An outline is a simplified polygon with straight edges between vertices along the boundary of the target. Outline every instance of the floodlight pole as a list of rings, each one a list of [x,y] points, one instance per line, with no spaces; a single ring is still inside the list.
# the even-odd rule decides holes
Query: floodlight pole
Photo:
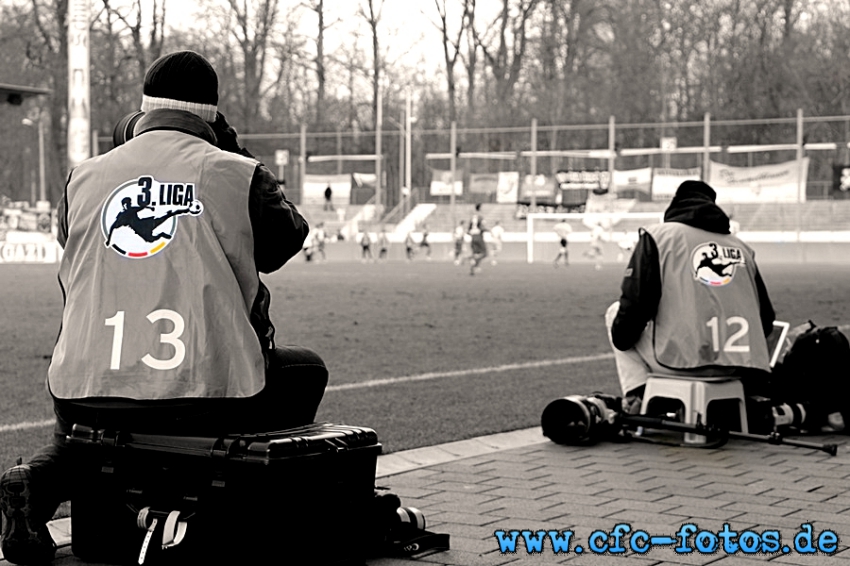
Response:
[[[532,117],[531,126],[531,132],[530,147],[531,151],[530,170],[530,178],[531,176],[529,187],[531,194],[530,207],[532,212],[536,212],[536,182],[537,164],[536,160],[537,144],[537,119]],[[519,185],[522,186],[521,180]]]
[[[450,156],[450,213],[452,222],[452,226],[454,226],[456,220],[455,207],[455,193],[454,189],[455,185],[455,181],[457,153],[457,128],[456,121],[451,121],[450,142],[451,147]]]
[[[405,137],[406,135],[405,150],[405,186],[407,189],[407,195],[404,196],[405,200],[404,211],[406,216],[409,203],[412,195],[411,146],[412,103],[411,100],[410,89],[408,89],[406,96]]]
[[[702,182],[709,183],[710,165],[710,113],[706,112],[704,116],[703,147],[704,145],[703,156],[703,175]]]
[[[382,147],[383,100],[383,92],[382,81],[378,80],[377,91],[377,103],[375,133],[376,137],[375,146],[375,172],[376,176],[375,185],[375,201],[376,209],[381,205],[381,181],[382,165],[381,161]]]

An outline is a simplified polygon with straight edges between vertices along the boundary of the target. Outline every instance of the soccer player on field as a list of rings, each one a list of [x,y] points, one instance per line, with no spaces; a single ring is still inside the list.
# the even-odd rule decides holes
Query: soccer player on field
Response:
[[[454,265],[460,265],[462,256],[463,244],[466,233],[465,220],[460,220],[453,232],[453,242],[454,246],[453,250],[454,256]]]
[[[493,247],[493,258],[490,265],[497,265],[497,257],[500,253],[502,249],[502,238],[504,233],[504,229],[498,220],[494,222],[494,226],[490,230]]]
[[[553,264],[557,268],[562,257],[565,266],[569,266],[568,241],[568,237],[572,232],[572,228],[566,220],[562,220],[553,226],[553,230],[559,238],[560,247],[558,255],[555,258]]]
[[[475,204],[475,212],[469,222],[467,232],[471,238],[471,246],[472,254],[470,264],[470,275],[475,275],[476,272],[480,272],[479,264],[488,256],[487,247],[484,238],[484,232],[488,230],[484,227],[483,219],[480,214],[480,204]]]

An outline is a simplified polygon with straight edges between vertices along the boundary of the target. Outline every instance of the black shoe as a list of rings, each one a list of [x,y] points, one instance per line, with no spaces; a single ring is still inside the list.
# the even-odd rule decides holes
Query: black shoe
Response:
[[[0,508],[4,516],[2,539],[0,543],[4,559],[14,564],[23,565],[49,564],[55,557],[56,545],[51,536],[46,525],[34,522],[33,516],[34,512],[31,501],[31,492],[32,474],[29,465],[17,465],[6,471],[0,478]]]

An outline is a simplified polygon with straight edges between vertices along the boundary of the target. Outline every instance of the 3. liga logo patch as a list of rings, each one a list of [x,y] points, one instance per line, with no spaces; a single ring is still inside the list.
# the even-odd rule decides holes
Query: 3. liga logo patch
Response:
[[[115,189],[103,205],[101,217],[101,227],[105,240],[105,246],[126,257],[136,259],[149,257],[163,250],[175,235],[179,217],[185,215],[197,216],[203,213],[203,204],[195,198],[195,183],[164,183],[155,180],[153,176],[146,175],[126,182]]]
[[[733,278],[737,267],[745,265],[745,260],[742,250],[736,247],[722,246],[713,241],[698,245],[694,250],[691,256],[694,278],[709,286],[721,286],[729,284]]]

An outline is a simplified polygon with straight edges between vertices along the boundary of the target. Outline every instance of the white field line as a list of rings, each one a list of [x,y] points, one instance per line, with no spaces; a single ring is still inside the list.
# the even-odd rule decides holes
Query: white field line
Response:
[[[13,431],[26,430],[45,427],[55,424],[55,419],[48,419],[50,420],[34,421],[27,421],[19,423],[0,426],[0,434]]]
[[[415,375],[372,380],[328,386],[325,391],[340,391],[370,388],[387,385],[412,382],[424,381],[442,378],[450,378],[502,372],[516,370],[599,361],[613,358],[613,353],[591,355],[513,364],[509,364],[491,367],[441,372],[432,372]]]
[[[328,386],[325,392],[372,388],[380,386],[422,381],[444,378],[451,378],[524,369],[592,362],[613,358],[613,353],[592,355],[539,361],[480,368],[442,372],[432,372],[415,375],[381,379],[369,380],[363,382],[347,383]],[[0,425],[0,434],[13,431],[24,430],[46,427],[52,425],[55,421],[51,419],[40,421],[29,421],[6,425]],[[850,325],[839,325],[838,328],[843,332],[850,330]]]
[[[593,355],[505,365],[483,368],[442,372],[431,372],[422,374],[364,381],[363,382],[349,383],[328,386],[325,391],[342,391],[358,389],[365,389],[402,383],[424,381],[442,378],[451,378],[524,369],[597,361],[612,358],[613,353]],[[40,421],[29,421],[6,425],[0,425],[0,434],[13,431],[26,430],[45,427],[53,425],[55,421],[52,419]]]

